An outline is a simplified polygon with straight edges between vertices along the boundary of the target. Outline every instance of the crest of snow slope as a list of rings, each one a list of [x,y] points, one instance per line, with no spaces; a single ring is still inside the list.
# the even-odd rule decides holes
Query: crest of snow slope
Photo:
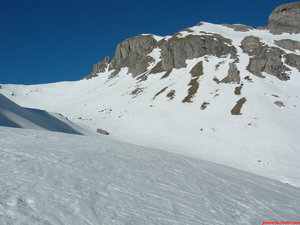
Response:
[[[240,72],[242,87],[240,95],[235,95],[235,88],[241,84],[234,84],[216,83],[213,78],[221,80],[227,75],[229,63],[235,60],[228,57],[220,58],[213,56],[206,56],[187,61],[187,68],[173,69],[167,78],[161,79],[164,73],[148,74],[160,59],[160,51],[157,47],[150,55],[155,61],[149,65],[146,80],[140,80],[127,74],[127,68],[123,68],[114,78],[108,78],[112,71],[107,71],[92,79],[73,82],[63,82],[51,84],[26,86],[20,85],[2,85],[1,93],[23,106],[40,108],[52,112],[60,112],[76,123],[88,125],[93,131],[100,127],[109,131],[113,137],[123,141],[180,153],[248,171],[295,185],[300,186],[300,165],[298,160],[300,156],[300,142],[299,99],[300,73],[294,68],[289,66],[290,81],[281,81],[274,76],[266,74],[264,79],[255,76],[246,69],[250,57],[244,53],[240,47],[241,41],[247,36],[253,35],[260,38],[262,42],[270,46],[275,46],[274,41],[283,39],[300,40],[299,34],[291,34],[273,35],[264,30],[252,30],[245,32],[237,32],[225,26],[204,23],[200,26],[191,27],[188,31],[179,32],[178,37],[183,37],[188,34],[199,35],[216,33],[230,39],[237,50],[239,61],[236,65]],[[199,61],[203,62],[203,75],[198,78],[199,88],[191,99],[192,103],[182,103],[183,99],[187,96],[191,79],[190,71]],[[234,116],[230,113],[237,101],[245,96],[246,101],[241,110],[241,115]],[[209,103],[205,109],[201,111],[201,105],[205,102]],[[273,103],[277,101],[283,102],[284,108]],[[168,94],[174,91],[173,100]]]
[[[260,224],[264,221],[299,221],[300,209],[300,189],[293,186],[238,170],[193,158],[153,149],[135,146],[114,141],[109,138],[65,134],[54,132],[2,127],[0,125],[0,224],[158,224],[221,224]]]
[[[47,130],[67,133],[74,134],[82,134],[78,131],[74,129],[81,129],[74,124],[71,123],[61,116],[59,115],[52,115],[44,111],[30,108],[25,108],[21,107],[8,99],[1,94],[0,95],[0,126],[5,126],[10,127],[32,129],[43,130]]]

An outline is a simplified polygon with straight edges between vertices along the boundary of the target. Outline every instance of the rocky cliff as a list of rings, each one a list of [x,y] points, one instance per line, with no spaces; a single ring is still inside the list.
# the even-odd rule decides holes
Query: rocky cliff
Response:
[[[215,56],[219,58],[224,58],[228,57],[234,61],[227,63],[239,63],[239,58],[238,49],[241,48],[243,52],[248,55],[249,61],[246,69],[254,75],[263,78],[267,74],[275,76],[281,80],[288,80],[289,76],[287,72],[290,70],[288,66],[295,67],[300,71],[300,66],[299,55],[292,53],[300,50],[300,41],[285,39],[274,41],[275,46],[269,46],[260,38],[254,35],[249,35],[243,38],[239,46],[233,44],[233,40],[220,34],[205,31],[195,34],[191,28],[186,29],[177,33],[170,37],[159,37],[152,35],[140,35],[127,39],[118,45],[113,59],[111,61],[108,56],[102,61],[94,65],[93,72],[86,77],[86,80],[106,71],[111,71],[111,78],[117,75],[122,68],[128,68],[128,73],[135,77],[143,75],[142,79],[147,79],[148,74],[153,74],[161,72],[165,72],[166,78],[173,69],[179,69],[188,66],[185,61],[205,56]],[[285,4],[278,7],[273,11],[269,17],[269,25],[264,28],[260,28],[268,31],[273,34],[290,33],[300,33],[300,1],[295,3]],[[232,33],[237,32],[242,32],[246,33],[256,31],[252,27],[244,25],[232,25],[224,24],[223,26],[231,29]],[[154,49],[158,49],[160,53],[159,59],[157,62],[151,55]],[[228,81],[236,81],[237,79],[229,79]],[[203,25],[203,23],[199,23],[197,26]]]

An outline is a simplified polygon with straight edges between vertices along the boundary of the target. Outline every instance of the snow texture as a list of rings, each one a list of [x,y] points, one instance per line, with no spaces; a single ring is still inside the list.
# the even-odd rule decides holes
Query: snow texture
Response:
[[[30,108],[25,108],[21,107],[8,99],[1,94],[0,95],[0,126],[5,126],[18,128],[37,129],[43,129],[47,130],[68,133],[75,134],[79,134],[81,133],[75,130],[65,122],[51,115],[44,111]]]
[[[208,162],[172,153],[122,143],[105,138],[71,135],[54,132],[0,127],[0,224],[14,224],[144,224],[260,224],[264,221],[272,221],[299,220],[300,210],[300,189],[293,186],[238,170]]]

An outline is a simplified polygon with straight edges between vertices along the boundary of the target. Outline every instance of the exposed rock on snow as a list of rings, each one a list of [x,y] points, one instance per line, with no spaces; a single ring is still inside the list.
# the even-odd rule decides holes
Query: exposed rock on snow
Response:
[[[168,87],[165,87],[162,89],[154,95],[153,100],[159,95],[165,91]]]
[[[199,88],[198,77],[194,78],[192,78],[188,85],[191,87],[188,89],[188,93],[186,97],[181,101],[184,103],[192,103],[193,101],[191,100],[197,92],[198,88]]]
[[[243,105],[246,101],[246,98],[244,97],[242,98],[241,99],[237,101],[236,105],[232,108],[231,113],[233,115],[242,115],[241,113],[241,109]]]
[[[285,56],[285,63],[293,67],[297,68],[300,73],[300,56],[295,54],[288,54],[286,55]]]
[[[99,128],[95,131],[97,132],[104,135],[109,135],[109,132],[103,129]]]
[[[128,73],[132,73],[134,77],[146,71],[149,64],[153,59],[148,55],[154,46],[157,42],[155,38],[151,35],[138,35],[138,36],[127,39],[118,45],[116,50],[115,55],[111,62],[109,66],[109,70],[120,69],[124,67],[128,67]]]
[[[274,104],[280,107],[285,107],[284,103],[280,101],[275,101]]]
[[[233,83],[238,83],[240,82],[240,78],[239,73],[240,73],[237,68],[236,64],[232,63],[229,64],[228,75],[220,82],[228,83],[235,82]]]
[[[240,24],[222,24],[223,26],[233,29],[235,31],[245,32],[251,30],[255,29],[251,26]]]
[[[296,41],[288,39],[283,39],[281,40],[275,40],[274,43],[279,46],[283,48],[288,50],[293,51],[299,50],[300,52],[300,42],[298,41]]]
[[[167,40],[162,40],[157,44],[161,49],[162,68],[165,72],[174,68],[176,69],[183,68],[187,66],[186,61],[188,59],[192,59],[201,57],[206,55],[210,55],[220,57],[225,57],[229,55],[232,58],[237,59],[237,52],[230,39],[227,39],[222,36],[218,34],[213,34],[209,35],[189,35],[185,37],[181,37],[176,35],[166,41]]]
[[[241,90],[243,86],[243,84],[239,85],[241,86],[235,87],[234,95],[235,94],[236,95],[240,95],[241,94]]]
[[[241,43],[241,47],[245,53],[246,53],[253,58],[249,58],[249,63],[247,67],[247,70],[255,75],[260,76],[258,77],[263,77],[262,72],[265,72],[276,77],[281,80],[286,80],[290,79],[286,72],[290,69],[286,67],[281,60],[282,57],[285,52],[279,48],[271,47],[261,42],[260,38],[253,36],[248,36],[243,39]]]
[[[175,97],[175,90],[171,90],[166,96],[171,100]]]
[[[190,72],[193,77],[198,77],[202,75],[203,75],[203,62],[201,61],[195,65]]]
[[[206,108],[210,103],[204,101],[201,106],[200,109],[202,110],[206,109]]]

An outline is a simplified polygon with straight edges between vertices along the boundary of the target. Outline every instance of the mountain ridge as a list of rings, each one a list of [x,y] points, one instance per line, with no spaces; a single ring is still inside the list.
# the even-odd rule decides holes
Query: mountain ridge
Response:
[[[186,66],[185,61],[191,59],[206,55],[214,55],[218,57],[230,54],[230,56],[238,61],[236,49],[232,44],[230,39],[226,38],[219,34],[213,33],[208,34],[204,31],[197,35],[192,31],[193,27],[190,27],[177,32],[170,37],[159,37],[155,35],[140,35],[129,38],[117,45],[115,55],[112,60],[108,57],[94,65],[94,71],[84,78],[88,79],[97,76],[97,73],[103,73],[107,67],[109,71],[115,70],[112,74],[113,77],[119,72],[121,68],[125,67],[129,68],[128,72],[135,76],[139,75],[147,71],[147,68],[153,60],[148,55],[154,48],[161,48],[161,61],[156,64],[157,69],[168,72],[174,68],[178,69]],[[280,79],[288,79],[284,72],[289,70],[277,60],[284,54],[280,48],[276,47],[263,46],[258,37],[249,35],[243,40],[242,45],[243,51],[247,53],[251,57],[254,51],[256,58],[260,58],[255,61],[263,61],[262,56],[269,50],[267,58],[273,58],[271,61],[262,63],[253,61],[249,62],[248,69],[254,74],[259,76],[264,70],[264,66],[279,68],[280,72],[273,70],[267,69],[266,72],[276,76]],[[273,34],[281,34],[285,32],[292,33],[300,33],[300,17],[298,16],[300,11],[300,1],[279,6],[269,15],[269,24],[265,27],[257,28],[260,30],[266,30]],[[239,24],[231,25],[227,24],[222,25],[239,32],[246,32],[255,29],[250,26]],[[276,44],[285,49],[291,49],[295,46],[299,46],[300,42],[285,42],[282,40]],[[292,57],[294,61],[300,62],[299,58],[289,54],[286,59],[286,64],[300,69],[299,65],[291,62],[290,58]],[[195,26],[201,26],[204,22],[200,22]],[[183,31],[188,33],[182,37]]]
[[[48,113],[44,110],[40,110],[28,108],[21,107],[10,100],[1,94],[0,95],[0,126],[19,128],[29,129],[46,130],[67,133],[72,134],[83,135],[79,131],[75,130],[75,128],[71,126],[67,119],[60,115],[55,116]]]

